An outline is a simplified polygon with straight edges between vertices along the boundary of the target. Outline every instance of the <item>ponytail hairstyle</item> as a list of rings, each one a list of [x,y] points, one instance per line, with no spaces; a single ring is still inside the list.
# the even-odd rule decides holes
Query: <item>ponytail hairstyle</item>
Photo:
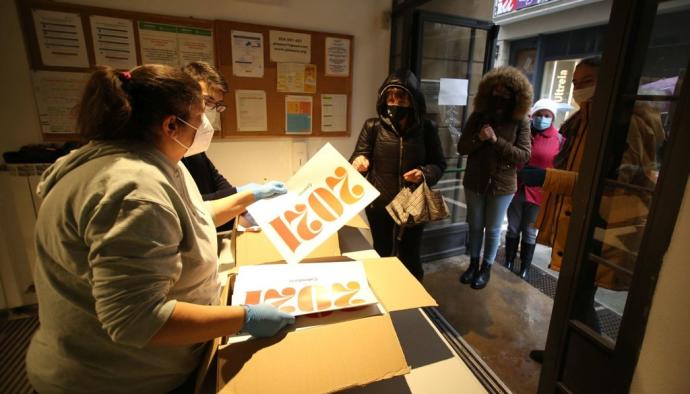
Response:
[[[98,67],[88,81],[83,95],[77,107],[77,131],[86,140],[125,140],[151,143],[155,141],[158,133],[156,127],[161,124],[166,116],[175,115],[186,121],[189,117],[191,108],[196,105],[201,107],[203,103],[199,84],[187,74],[176,68],[164,65],[142,65],[129,72],[117,72],[110,67]]]

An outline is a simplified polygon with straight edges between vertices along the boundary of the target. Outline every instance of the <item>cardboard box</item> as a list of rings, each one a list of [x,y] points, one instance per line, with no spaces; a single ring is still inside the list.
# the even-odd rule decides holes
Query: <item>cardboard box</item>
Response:
[[[219,339],[210,346],[198,373],[196,392],[248,393],[318,393],[338,391],[409,373],[410,369],[403,353],[390,316],[386,314],[323,325],[301,330],[290,329],[273,338],[255,339],[219,347]],[[437,305],[436,302],[396,258],[362,259],[369,283],[383,308],[388,312]],[[230,270],[229,288],[233,281],[238,266],[282,261],[280,254],[261,233],[234,233],[232,244],[236,267]],[[335,235],[311,254],[307,260],[334,261],[347,261],[347,257],[340,257],[340,246],[345,244]],[[339,234],[359,234],[359,229],[369,228],[358,214],[341,230]],[[352,245],[362,246],[360,240]]]
[[[222,393],[318,393],[331,392],[362,385],[408,373],[409,369],[389,315],[387,314],[325,325],[302,330],[289,330],[273,338],[257,339],[231,344],[220,348],[217,353],[217,390]],[[368,280],[379,301],[388,312],[427,306],[437,306],[436,302],[396,258],[363,260]],[[255,237],[244,238],[239,237],[237,248],[248,247],[242,242],[253,242]],[[238,260],[238,265],[246,265],[247,261]]]

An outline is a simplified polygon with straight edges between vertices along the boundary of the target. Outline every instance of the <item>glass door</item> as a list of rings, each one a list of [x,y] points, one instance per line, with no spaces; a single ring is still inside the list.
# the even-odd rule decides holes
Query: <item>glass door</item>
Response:
[[[572,201],[573,208],[554,305],[539,388],[540,393],[567,392],[627,392],[636,366],[658,273],[672,234],[687,180],[690,161],[686,151],[690,143],[690,115],[678,109],[690,107],[690,86],[683,82],[690,60],[690,28],[682,13],[667,14],[654,0],[614,0],[607,40],[591,110],[577,184]],[[626,299],[620,329],[616,335],[602,334],[594,308],[594,292],[601,287],[622,293]],[[678,2],[690,8],[689,0]]]
[[[482,76],[492,65],[497,28],[490,22],[442,14],[420,11],[415,11],[412,29],[414,38],[411,47],[411,69],[419,77],[426,100],[428,117],[437,124],[443,149],[448,165],[444,175],[434,189],[442,192],[451,214],[450,218],[429,225],[425,232],[422,254],[424,261],[463,253],[467,239],[466,210],[465,198],[461,182],[464,169],[464,160],[458,155],[456,146],[466,120],[472,110],[472,103]],[[441,79],[459,79],[467,81],[467,105],[439,105],[439,92]]]

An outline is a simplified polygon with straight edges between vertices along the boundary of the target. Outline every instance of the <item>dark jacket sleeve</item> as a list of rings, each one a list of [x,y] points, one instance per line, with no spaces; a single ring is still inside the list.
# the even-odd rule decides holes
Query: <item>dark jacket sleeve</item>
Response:
[[[494,145],[495,150],[501,158],[514,164],[520,164],[528,162],[531,154],[531,133],[529,121],[525,119],[518,124],[517,134],[515,144],[500,137],[498,137],[496,142]]]
[[[433,121],[426,121],[424,129],[426,157],[426,164],[421,167],[428,185],[432,186],[436,184],[442,176],[447,166],[437,128]]]
[[[237,189],[228,182],[226,178],[222,175],[221,175],[217,169],[209,159],[207,158],[208,174],[212,181],[214,186],[214,192],[203,194],[202,195],[203,200],[206,201],[215,200],[232,195],[237,193]]]
[[[461,134],[457,147],[458,153],[461,155],[468,155],[473,153],[486,145],[486,141],[481,141],[478,136],[481,126],[481,116],[476,113],[472,113],[468,119],[464,129]]]
[[[357,157],[361,155],[365,156],[367,159],[371,159],[375,141],[376,136],[375,125],[376,117],[366,120],[359,135],[354,151],[351,156],[349,161],[352,162]]]

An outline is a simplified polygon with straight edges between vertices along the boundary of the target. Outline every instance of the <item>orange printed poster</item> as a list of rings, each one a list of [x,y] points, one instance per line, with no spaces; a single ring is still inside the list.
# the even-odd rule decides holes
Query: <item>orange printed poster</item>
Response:
[[[348,262],[297,264],[272,264],[240,267],[233,290],[232,305],[270,304],[282,311],[296,316],[348,309],[360,310],[364,307],[378,302],[368,283],[363,265],[359,260]]]
[[[286,194],[269,199],[259,201],[249,206],[248,211],[261,227],[268,238],[288,263],[298,263],[321,244],[338,231],[345,224],[379,196],[379,192],[360,174],[350,164],[334,147],[327,142],[286,184],[288,190]]]

